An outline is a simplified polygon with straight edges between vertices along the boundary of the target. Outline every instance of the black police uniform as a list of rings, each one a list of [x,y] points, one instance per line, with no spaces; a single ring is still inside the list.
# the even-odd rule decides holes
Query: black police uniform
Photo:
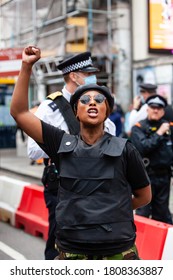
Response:
[[[163,122],[168,122],[162,118],[158,121],[150,121],[147,119],[143,120],[138,123],[132,128],[131,139],[132,143],[136,146],[142,156],[147,169],[147,171],[151,181],[152,193],[152,199],[151,203],[143,207],[136,210],[136,214],[147,217],[150,217],[155,220],[161,221],[167,223],[172,224],[172,219],[169,207],[170,184],[171,174],[171,166],[173,162],[173,131],[172,124],[170,124],[170,132],[160,137],[156,132]]]
[[[48,234],[48,238],[46,242],[45,252],[45,257],[47,260],[51,260],[55,258],[57,254],[55,247],[55,230],[56,226],[55,217],[55,210],[57,203],[57,191],[59,183],[59,175],[54,163],[47,163],[47,159],[45,159],[45,166],[42,178],[42,182],[44,186],[44,197],[46,205],[47,206],[49,215],[48,216],[49,225]]]

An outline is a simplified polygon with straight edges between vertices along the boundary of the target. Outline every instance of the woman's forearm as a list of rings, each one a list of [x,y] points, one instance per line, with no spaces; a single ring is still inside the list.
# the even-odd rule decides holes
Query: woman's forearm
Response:
[[[16,121],[18,120],[18,116],[23,112],[27,111],[28,109],[28,90],[31,72],[32,70],[32,65],[27,64],[24,62],[22,62],[22,65],[17,82],[14,89],[13,96],[11,104],[11,108],[10,112],[13,117]]]
[[[39,60],[41,56],[41,52],[39,48],[30,46],[24,49],[22,55],[22,64],[18,79],[14,89],[11,105],[10,112],[12,116],[15,120],[20,128],[21,128],[31,137],[36,141],[42,143],[43,139],[42,138],[42,131],[41,122],[34,114],[29,111],[28,104],[28,92],[30,77],[32,69],[33,64],[38,60]]]

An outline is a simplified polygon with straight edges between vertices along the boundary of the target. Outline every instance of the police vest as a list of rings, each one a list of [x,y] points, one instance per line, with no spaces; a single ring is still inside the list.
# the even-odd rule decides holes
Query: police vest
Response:
[[[81,252],[81,244],[87,244],[87,248],[91,248],[88,253],[92,252],[91,244],[98,244],[98,251],[93,252],[96,254],[105,253],[105,249],[114,249],[113,244],[117,247],[130,241],[133,243],[135,236],[135,227],[133,223],[133,216],[131,192],[131,188],[128,183],[126,178],[125,161],[123,150],[128,139],[118,138],[106,133],[101,140],[91,146],[87,145],[77,136],[64,134],[58,153],[61,157],[60,162],[60,171],[61,185],[58,191],[58,204],[56,210],[57,234],[57,242],[59,247],[65,251],[70,252],[70,246],[75,244],[75,248],[71,249],[72,252]],[[83,249],[85,253],[87,249]]]
[[[64,118],[69,130],[70,134],[74,134],[74,135],[79,133],[79,130],[80,126],[78,121],[74,114],[74,113],[70,104],[65,98],[62,93],[58,91],[59,92],[55,92],[47,96],[47,99],[50,99],[54,101],[49,104],[49,107],[54,111],[57,109],[59,109],[61,113]]]

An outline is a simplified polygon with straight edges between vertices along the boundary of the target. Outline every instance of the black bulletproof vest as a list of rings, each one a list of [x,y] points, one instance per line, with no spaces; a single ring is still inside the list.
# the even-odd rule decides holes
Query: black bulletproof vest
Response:
[[[68,245],[64,250],[68,251],[70,246],[70,242],[74,242],[80,244],[81,242],[92,243],[102,243],[106,244],[125,241],[133,239],[135,235],[135,231],[133,225],[133,215],[131,199],[131,189],[126,179],[125,164],[124,165],[123,151],[127,140],[114,137],[106,133],[101,140],[94,145],[90,146],[86,145],[79,137],[66,134],[63,137],[58,153],[61,157],[60,164],[60,171],[61,185],[58,192],[58,204],[56,210],[57,234],[58,246],[61,248],[64,239]]]

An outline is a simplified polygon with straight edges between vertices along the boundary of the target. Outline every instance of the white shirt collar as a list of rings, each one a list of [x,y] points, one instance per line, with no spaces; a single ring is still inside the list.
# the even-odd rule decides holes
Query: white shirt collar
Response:
[[[70,102],[71,94],[66,88],[64,84],[64,86],[62,90],[63,95],[66,99],[69,103]]]

